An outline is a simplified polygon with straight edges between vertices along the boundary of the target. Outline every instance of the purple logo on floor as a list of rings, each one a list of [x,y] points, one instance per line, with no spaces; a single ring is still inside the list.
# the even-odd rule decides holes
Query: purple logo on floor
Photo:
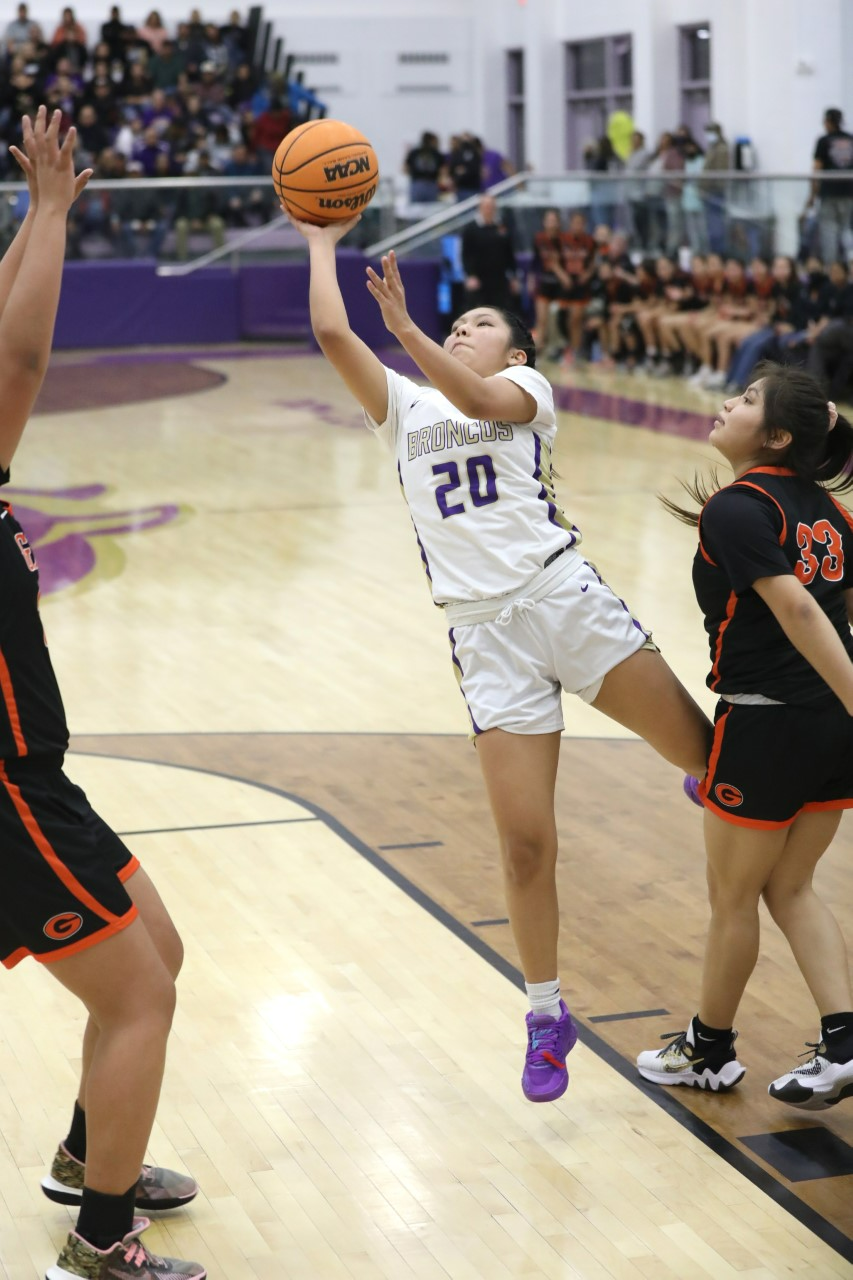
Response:
[[[40,593],[45,596],[75,585],[88,577],[112,577],[120,573],[124,565],[124,555],[116,539],[120,536],[162,526],[176,519],[182,510],[178,505],[168,504],[131,509],[106,511],[96,509],[93,501],[108,492],[107,485],[93,484],[65,489],[42,489],[4,488],[1,496],[12,504],[15,516],[23,528],[38,563]]]

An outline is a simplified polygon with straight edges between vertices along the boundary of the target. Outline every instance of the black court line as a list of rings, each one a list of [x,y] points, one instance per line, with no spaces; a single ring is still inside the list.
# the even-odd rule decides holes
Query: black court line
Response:
[[[425,841],[423,842],[414,842],[376,846],[380,851],[389,851],[439,847],[443,847],[443,841]]]
[[[187,832],[209,830],[242,828],[310,822],[320,820],[315,817],[299,817],[287,819],[211,824],[203,824],[192,826],[126,831],[116,833],[122,837],[139,836],[143,835]],[[121,759],[126,757],[111,757],[115,759]],[[85,754],[81,752],[77,754]]]
[[[471,922],[471,927],[484,927],[509,924],[509,918],[496,918],[492,919],[476,920]]]
[[[651,1009],[653,1010],[633,1011],[603,1015],[590,1016],[587,1020],[591,1023],[598,1023],[618,1021],[661,1016],[669,1016],[669,1010],[665,1009]]]
[[[847,1261],[853,1262],[853,1240],[793,1193],[731,1142],[679,1102],[675,1094],[644,1080],[632,1064],[591,1030],[587,1020],[577,1018],[582,1043],[622,1077],[722,1159]],[[523,975],[519,970],[452,915],[319,805],[270,784],[218,770],[144,757],[107,756],[96,752],[77,751],[77,754],[123,761],[131,760],[229,780],[280,796],[304,807],[411,899],[521,991],[525,990]]]

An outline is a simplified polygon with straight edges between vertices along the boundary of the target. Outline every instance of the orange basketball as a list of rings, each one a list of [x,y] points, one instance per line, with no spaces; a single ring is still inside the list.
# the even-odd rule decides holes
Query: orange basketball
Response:
[[[300,220],[320,225],[350,218],[366,207],[377,191],[378,165],[373,148],[366,138],[352,126],[338,120],[322,119],[302,124],[286,135],[276,151],[272,168],[274,186],[287,211]]]

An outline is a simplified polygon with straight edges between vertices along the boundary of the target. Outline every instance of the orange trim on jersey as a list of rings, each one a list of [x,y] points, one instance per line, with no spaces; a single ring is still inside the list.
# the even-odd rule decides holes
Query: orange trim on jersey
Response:
[[[41,829],[18,786],[10,781],[4,768],[0,764],[0,782],[5,788],[23,824],[38,850],[56,876],[74,895],[79,901],[108,924],[113,925],[120,918],[101,905],[76,878],[60,859]]]
[[[779,537],[779,545],[783,546],[787,536],[787,523],[784,511],[778,500],[760,486],[744,480],[739,480],[734,482],[735,485],[752,488],[761,493],[775,503],[780,513],[782,520],[782,531]]]
[[[123,917],[115,917],[113,923],[107,925],[93,934],[47,953],[35,953],[26,948],[20,948],[11,954],[2,961],[4,967],[10,969],[29,956],[41,963],[48,964],[63,960],[111,937],[122,931],[138,918],[138,909],[134,903]]]
[[[123,883],[127,881],[136,871],[140,869],[140,861],[133,855],[130,860],[117,874],[119,881]]]
[[[853,530],[853,514],[840,502],[831,494],[824,490],[826,495],[840,513],[851,530]]]
[[[722,646],[724,634],[733,618],[737,604],[737,595],[732,591],[727,602],[725,619],[721,624],[717,636],[714,660],[712,667],[713,680],[709,686],[713,690],[717,688],[720,678],[719,665],[722,654]],[[729,714],[725,712],[723,719]]]
[[[731,483],[736,483],[747,475],[758,474],[770,474],[788,476],[794,476],[797,474],[793,469],[781,466],[771,466],[759,466],[751,468],[735,481]]]
[[[18,756],[23,757],[28,754],[28,748],[22,731],[18,709],[10,673],[4,655],[0,649],[0,686]]]

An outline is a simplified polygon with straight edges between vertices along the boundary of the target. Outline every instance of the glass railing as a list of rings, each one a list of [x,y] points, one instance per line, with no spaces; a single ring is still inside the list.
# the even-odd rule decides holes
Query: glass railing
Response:
[[[677,171],[663,176],[580,173],[520,175],[494,189],[502,220],[509,225],[517,251],[530,248],[547,209],[557,209],[564,231],[572,214],[583,214],[587,230],[593,235],[602,225],[624,234],[634,257],[662,254],[685,259],[691,254],[713,252],[747,261],[750,257],[782,254],[801,258],[827,250],[839,208],[831,197],[809,203],[814,175],[747,174],[737,171],[687,175]],[[375,256],[393,247],[398,255],[443,256],[442,239],[454,233],[472,216],[469,209],[463,217],[454,205],[437,208],[428,222],[398,231],[367,246],[367,252]],[[826,191],[846,195],[848,183],[853,188],[853,174],[823,175],[819,178]],[[846,243],[837,237],[834,255],[849,257],[853,251],[853,228],[845,226]],[[840,210],[849,223],[849,211]]]
[[[746,174],[732,171],[690,175],[677,171],[655,176],[579,172],[517,175],[492,189],[519,253],[530,249],[546,209],[557,208],[565,230],[571,214],[582,213],[591,234],[602,224],[625,234],[634,257],[665,253],[683,258],[710,251],[747,260],[755,255],[850,256],[853,246],[851,226],[838,224],[838,215],[850,222],[844,198],[853,176],[824,174],[818,178],[824,198],[809,203],[814,175]],[[68,256],[82,260],[148,257],[177,270],[183,262],[237,261],[242,255],[278,259],[304,255],[304,241],[279,212],[270,179],[262,177],[92,180],[69,218]],[[346,243],[375,256],[393,246],[401,256],[445,257],[445,238],[457,234],[477,214],[477,197],[458,203],[448,194],[433,205],[411,204],[397,179],[385,178]],[[26,188],[19,183],[0,183],[0,250],[5,250],[26,210]]]

